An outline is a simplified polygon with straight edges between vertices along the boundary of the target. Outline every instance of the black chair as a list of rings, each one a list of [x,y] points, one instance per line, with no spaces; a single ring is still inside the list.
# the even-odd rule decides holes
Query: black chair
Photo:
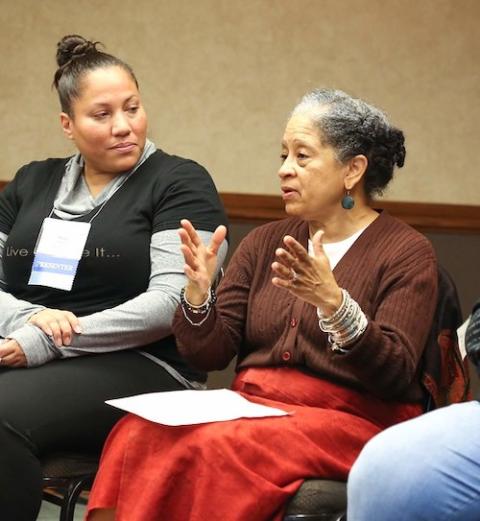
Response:
[[[304,482],[296,494],[288,504],[283,521],[346,521],[346,514],[347,496],[346,483],[342,482],[320,479],[309,479]]]
[[[99,455],[74,453],[69,453],[59,453],[50,455],[42,460],[43,482],[43,499],[61,507],[59,521],[73,521],[77,501],[81,493],[90,489],[93,483],[98,467],[99,459]]]

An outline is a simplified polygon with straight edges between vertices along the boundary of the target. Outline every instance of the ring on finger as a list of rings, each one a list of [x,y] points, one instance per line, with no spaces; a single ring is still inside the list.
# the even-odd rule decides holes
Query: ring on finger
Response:
[[[290,281],[293,283],[297,281],[298,279],[298,275],[292,267],[291,269],[291,274]]]

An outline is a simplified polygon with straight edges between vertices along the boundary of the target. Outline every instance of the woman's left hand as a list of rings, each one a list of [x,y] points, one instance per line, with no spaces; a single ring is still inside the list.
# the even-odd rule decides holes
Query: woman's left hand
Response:
[[[275,286],[289,290],[292,294],[306,301],[319,308],[325,316],[330,316],[340,307],[342,300],[341,290],[337,284],[324,251],[322,241],[323,231],[318,231],[312,238],[314,257],[310,256],[303,246],[291,236],[284,236],[285,248],[279,248],[276,252],[277,260],[271,266],[275,274],[272,281]]]
[[[46,308],[30,316],[27,322],[41,329],[46,335],[50,336],[57,347],[67,346],[71,343],[74,333],[81,334],[81,328],[78,317],[71,312],[65,310]]]
[[[21,347],[16,340],[11,339],[7,339],[2,343],[0,345],[0,367],[11,367],[18,368],[27,366],[27,361],[24,353]]]

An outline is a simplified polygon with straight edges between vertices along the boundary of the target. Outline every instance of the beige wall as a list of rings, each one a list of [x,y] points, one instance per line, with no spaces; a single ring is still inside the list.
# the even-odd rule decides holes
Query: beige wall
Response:
[[[480,80],[479,0],[28,0],[0,0],[0,142],[3,146],[0,162],[0,179],[10,179],[18,167],[29,160],[71,153],[59,129],[57,100],[50,87],[54,66],[55,44],[63,34],[75,32],[100,40],[113,52],[132,64],[139,78],[150,121],[150,135],[163,149],[197,159],[209,168],[221,191],[277,194],[276,170],[279,163],[279,142],[286,115],[303,92],[316,86],[336,86],[368,100],[385,109],[396,124],[406,131],[408,142],[408,161],[387,195],[390,199],[429,202],[478,204],[480,181],[477,162]]]

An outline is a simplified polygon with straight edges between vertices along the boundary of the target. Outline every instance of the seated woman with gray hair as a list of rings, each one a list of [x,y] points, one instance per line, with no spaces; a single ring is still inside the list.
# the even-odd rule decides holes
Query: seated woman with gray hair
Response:
[[[381,111],[340,91],[324,89],[306,94],[289,117],[281,144],[280,186],[288,218],[256,228],[243,240],[234,255],[215,296],[212,286],[217,252],[227,230],[220,225],[206,246],[190,222],[183,219],[180,234],[188,281],[172,325],[179,350],[192,365],[206,371],[220,370],[237,356],[236,375],[231,388],[252,402],[286,410],[287,416],[236,420],[175,427],[159,425],[130,414],[119,422],[108,439],[89,502],[87,520],[144,521],[148,519],[195,520],[281,520],[287,502],[307,477],[344,480],[362,447],[374,435],[389,426],[421,414],[424,397],[418,367],[431,325],[437,298],[437,265],[432,247],[426,238],[384,211],[373,210],[370,198],[388,186],[395,166],[403,167],[405,152],[403,132],[392,126]]]

